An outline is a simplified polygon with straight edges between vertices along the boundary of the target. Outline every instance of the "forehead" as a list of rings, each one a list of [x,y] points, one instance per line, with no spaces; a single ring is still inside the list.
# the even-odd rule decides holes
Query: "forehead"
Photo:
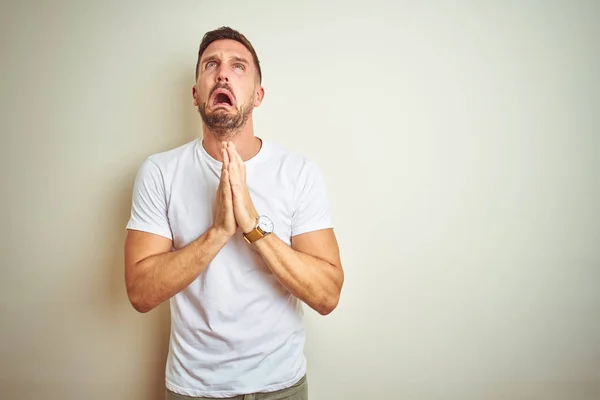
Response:
[[[237,41],[229,39],[223,39],[212,42],[205,50],[202,55],[202,59],[211,56],[215,56],[219,57],[226,58],[233,56],[243,57],[251,61],[252,56],[248,49],[244,45]]]

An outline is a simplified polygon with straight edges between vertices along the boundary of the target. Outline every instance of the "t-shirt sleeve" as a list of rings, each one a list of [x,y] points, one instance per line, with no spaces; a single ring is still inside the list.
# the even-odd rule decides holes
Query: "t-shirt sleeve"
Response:
[[[300,174],[297,189],[297,205],[292,220],[292,225],[291,236],[294,236],[312,231],[329,228],[333,228],[333,224],[328,193],[325,180],[321,170],[315,162],[309,161],[305,165]]]
[[[167,215],[167,203],[164,182],[161,171],[157,165],[152,160],[148,158],[142,164],[138,171],[134,184],[132,200],[132,205],[130,218],[127,224],[127,229],[143,231],[163,236],[172,240],[172,234]]]

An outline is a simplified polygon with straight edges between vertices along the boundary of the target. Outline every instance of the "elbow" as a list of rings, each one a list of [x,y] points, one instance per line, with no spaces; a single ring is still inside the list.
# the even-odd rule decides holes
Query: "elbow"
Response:
[[[337,295],[329,297],[326,301],[325,301],[320,304],[316,311],[321,315],[324,316],[328,315],[334,311],[337,307],[339,303],[339,298],[340,298],[339,294]]]
[[[343,284],[343,275],[342,275],[339,283],[336,287],[336,289],[332,289],[328,295],[324,297],[315,309],[318,313],[324,316],[328,315],[334,311],[337,307],[339,303]]]
[[[144,295],[143,291],[141,286],[136,284],[136,279],[130,276],[126,276],[125,283],[126,291],[129,301],[131,305],[137,312],[142,313],[146,313],[150,311],[157,306],[156,304],[152,304],[147,300],[147,296]]]
[[[151,305],[146,301],[145,302],[142,295],[136,293],[132,290],[128,290],[127,295],[128,293],[128,298],[130,303],[135,310],[140,313],[146,313],[152,310],[155,307]]]
[[[143,314],[149,312],[153,308],[139,302],[134,302],[132,301],[131,303],[134,309],[138,312]]]
[[[337,307],[339,303],[342,289],[344,280],[343,272],[342,272],[338,283],[335,287],[335,289],[332,288],[328,296],[324,297],[318,306],[316,310],[320,314],[324,316],[328,315],[334,311]]]

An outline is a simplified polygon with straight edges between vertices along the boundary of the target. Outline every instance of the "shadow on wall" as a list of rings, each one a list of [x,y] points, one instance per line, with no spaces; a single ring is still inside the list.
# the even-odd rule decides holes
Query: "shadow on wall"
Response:
[[[127,339],[131,342],[124,345],[125,350],[130,346],[137,349],[124,355],[131,366],[138,367],[141,372],[135,376],[136,380],[130,384],[141,386],[131,390],[136,393],[144,393],[144,399],[163,400],[165,391],[164,376],[170,330],[170,322],[169,301],[165,302],[155,309],[145,314],[140,314],[132,308],[127,297],[124,279],[124,245],[126,234],[125,228],[131,212],[131,201],[134,182],[139,167],[144,158],[155,152],[166,151],[201,136],[201,123],[197,110],[193,107],[191,93],[193,82],[193,77],[186,68],[179,76],[173,86],[178,88],[177,97],[172,101],[166,100],[177,110],[169,109],[164,111],[173,115],[166,118],[171,125],[165,131],[165,138],[159,142],[160,148],[151,150],[135,164],[127,169],[123,176],[117,179],[118,187],[114,190],[106,209],[99,214],[112,216],[112,221],[108,225],[110,230],[108,243],[107,254],[112,254],[110,261],[110,277],[107,290],[110,294],[111,312],[118,322],[116,326],[120,329],[124,325],[127,330]]]

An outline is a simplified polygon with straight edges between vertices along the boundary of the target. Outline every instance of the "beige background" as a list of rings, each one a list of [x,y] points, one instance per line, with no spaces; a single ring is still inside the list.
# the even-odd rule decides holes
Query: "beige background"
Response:
[[[128,304],[123,283],[122,247],[134,175],[145,156],[177,146],[200,135],[200,121],[190,101],[197,47],[204,32],[226,24],[241,30],[254,43],[264,68],[265,102],[256,112],[256,133],[313,157],[320,163],[328,180],[347,279],[339,308],[326,318],[307,310],[309,376],[311,400],[364,399],[600,399],[600,53],[600,3],[595,1],[459,2],[326,2],[72,1],[3,1],[0,9],[1,45],[2,275],[0,297],[0,395],[1,399],[161,399],[168,330],[168,306],[142,316]]]

